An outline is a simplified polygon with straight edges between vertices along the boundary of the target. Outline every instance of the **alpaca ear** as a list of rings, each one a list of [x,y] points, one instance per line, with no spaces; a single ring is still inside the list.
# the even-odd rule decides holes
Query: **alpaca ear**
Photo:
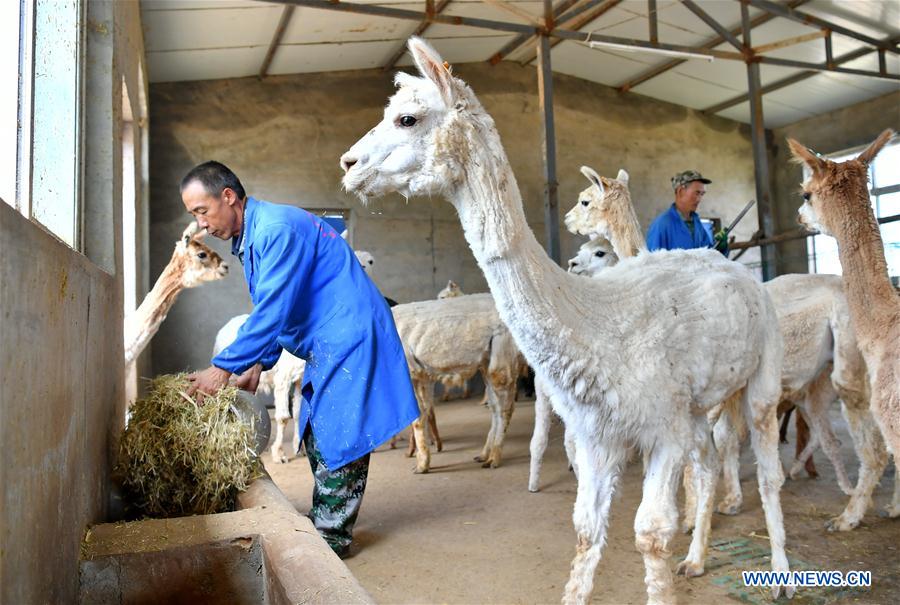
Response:
[[[457,284],[452,280],[448,280],[447,288],[453,288],[457,287]]]
[[[890,140],[895,134],[892,129],[886,129],[857,157],[857,160],[864,162],[866,164],[870,164],[881,150]]]
[[[617,175],[616,180],[625,185],[628,185],[629,179],[629,174],[624,169],[620,169]]]
[[[190,242],[190,240],[195,238],[199,239],[202,238],[202,234],[198,230],[198,225],[196,221],[192,221],[185,229],[182,235],[181,240],[185,246]]]
[[[455,103],[455,90],[451,73],[437,52],[421,38],[413,36],[408,40],[408,48],[421,75],[434,83],[437,87],[447,107],[452,108]]]
[[[581,169],[582,174],[593,184],[599,189],[601,194],[605,194],[604,186],[598,173],[591,168],[586,166],[582,166]]]
[[[822,171],[826,164],[824,160],[816,155],[809,149],[792,138],[788,138],[787,142],[794,158],[798,162],[807,164],[810,169],[815,173]]]

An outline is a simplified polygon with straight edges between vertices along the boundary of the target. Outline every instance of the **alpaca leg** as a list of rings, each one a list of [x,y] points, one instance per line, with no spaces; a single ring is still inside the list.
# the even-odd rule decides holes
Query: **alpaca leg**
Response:
[[[778,410],[778,414],[780,418],[780,422],[779,439],[780,443],[787,443],[787,435],[789,428],[789,422],[795,407],[790,401],[782,401],[779,405]]]
[[[697,504],[697,493],[695,489],[693,473],[693,466],[690,462],[684,466],[683,472],[684,509],[681,527],[682,532],[686,534],[691,533],[695,527]]]
[[[569,470],[573,471],[577,481],[578,473],[576,454],[576,450],[574,434],[574,429],[570,429],[567,425],[564,424],[564,446],[569,464],[568,466]]]
[[[275,407],[276,435],[271,450],[271,458],[274,463],[286,463],[287,459],[284,454],[283,448],[284,430],[291,418],[289,409],[290,401],[289,401],[292,383],[283,384],[286,382],[283,378],[276,381],[273,396]]]
[[[530,492],[539,492],[539,479],[543,458],[548,442],[552,415],[552,411],[549,399],[544,392],[540,384],[536,384],[536,396],[534,405],[535,423],[532,437],[530,443],[530,464],[528,488]]]
[[[492,428],[488,437],[491,442],[487,446],[489,455],[487,459],[483,461],[482,467],[498,468],[501,464],[502,448],[514,408],[515,403],[514,392],[514,383],[494,385],[491,389],[494,393],[494,405],[492,409]]]
[[[302,404],[302,380],[298,380],[293,383],[292,395],[293,407],[293,417],[299,418],[300,411],[300,407]],[[301,436],[298,430],[294,430],[292,441],[292,450],[295,455],[299,454],[301,443]]]
[[[830,406],[837,400],[837,392],[832,384],[830,372],[822,372],[809,388],[804,403],[804,410],[809,418],[813,435],[818,438],[826,455],[834,467],[838,484],[841,489],[845,494],[850,495],[853,490],[840,454],[840,442],[834,434],[828,414]]]
[[[727,412],[720,416],[713,429],[716,448],[719,454],[722,471],[725,494],[716,509],[720,514],[729,515],[735,515],[739,513],[742,505],[742,488],[740,482],[740,443],[739,428],[732,414]]]
[[[429,428],[434,439],[434,443],[438,452],[441,452],[443,447],[442,441],[438,432],[435,414],[434,407],[432,407],[429,412],[428,420]]]
[[[801,439],[799,435],[801,423],[806,429],[807,435],[803,440],[804,446],[797,454],[789,472],[789,477],[793,480],[798,480],[801,476],[801,469],[805,469],[814,452],[820,445],[819,435],[817,431],[810,432],[808,426],[804,420],[803,412],[798,409],[796,422],[798,435],[797,440],[797,447],[799,448]]]
[[[757,474],[759,490],[766,520],[767,529],[770,541],[772,570],[787,572],[789,567],[785,549],[785,535],[779,491],[785,479],[778,452],[778,425],[775,404],[767,405],[764,401],[752,400],[753,393],[748,392],[745,396],[745,405],[746,415],[750,421],[751,442],[757,461]],[[792,597],[795,590],[793,586],[772,586],[771,593],[773,599],[779,597],[783,587],[787,598]],[[771,401],[778,400],[772,396]]]
[[[795,454],[799,459],[801,452],[805,451],[807,445],[811,439],[810,429],[802,414],[798,414],[795,422],[796,432]],[[804,467],[809,477],[817,479],[818,475],[812,455],[812,449],[805,459]]]
[[[895,470],[893,495],[891,504],[886,507],[883,512],[883,516],[890,518],[895,518],[900,517],[900,466],[895,456],[894,460]]]
[[[830,531],[848,531],[858,527],[871,501],[871,496],[881,477],[888,462],[888,458],[883,439],[871,413],[865,406],[865,402],[857,402],[849,397],[842,407],[843,414],[847,422],[860,464],[857,483],[843,512],[838,516],[827,521],[826,528]]]
[[[606,539],[610,505],[621,469],[626,448],[620,443],[603,444],[590,440],[586,434],[575,435],[577,464],[580,471],[573,520],[577,538],[576,554],[572,562],[570,576],[566,585],[562,601],[566,605],[582,604],[590,602],[595,574]]]
[[[477,462],[483,463],[483,467],[488,467],[490,463],[491,447],[494,441],[494,435],[501,423],[501,414],[498,399],[498,394],[494,391],[493,386],[490,382],[485,382],[485,397],[491,416],[491,425],[481,452],[473,460]]]
[[[719,473],[719,462],[707,422],[704,418],[695,428],[694,446],[689,454],[690,463],[685,466],[685,473],[689,467],[693,485],[691,490],[694,495],[694,524],[692,542],[687,556],[676,568],[676,573],[691,577],[703,575],[708,543],[715,491]]]
[[[427,473],[430,469],[430,453],[428,441],[428,417],[433,404],[432,400],[434,387],[433,382],[417,380],[414,385],[420,411],[419,417],[413,422],[412,429],[413,434],[410,441],[414,443],[416,459],[415,473]]]
[[[659,440],[650,454],[645,472],[642,499],[635,518],[635,543],[644,560],[645,570],[645,580],[648,596],[648,604],[675,603],[673,579],[667,560],[671,557],[670,542],[676,531],[678,523],[678,514],[676,501],[677,483],[685,462],[683,445],[676,442],[668,443]]]

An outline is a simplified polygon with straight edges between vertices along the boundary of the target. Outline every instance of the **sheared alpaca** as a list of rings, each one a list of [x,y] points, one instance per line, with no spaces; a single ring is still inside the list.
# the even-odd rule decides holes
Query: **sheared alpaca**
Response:
[[[458,297],[464,295],[464,293],[458,284],[452,280],[448,280],[447,286],[438,293],[437,299],[442,300],[442,299]]]
[[[711,250],[650,253],[619,264],[592,280],[568,274],[548,258],[525,221],[520,193],[493,122],[467,85],[453,76],[435,51],[418,38],[411,38],[408,48],[423,78],[398,73],[398,89],[385,110],[384,120],[341,157],[344,188],[364,198],[396,191],[406,196],[444,194],[455,206],[467,240],[487,280],[503,322],[551,396],[554,409],[574,433],[578,471],[578,491],[573,518],[579,540],[563,602],[588,603],[605,539],[610,502],[631,444],[644,451],[646,462],[643,498],[635,519],[636,546],[644,558],[649,603],[670,603],[675,601],[672,576],[667,561],[679,518],[674,495],[687,454],[700,459],[710,481],[717,471],[706,411],[740,390],[758,461],[759,484],[771,545],[773,570],[788,571],[779,490],[784,479],[777,452],[778,429],[776,418],[782,350],[770,299],[748,271]],[[733,337],[721,340],[716,335],[727,332]],[[772,588],[773,597],[781,594],[781,586]]]

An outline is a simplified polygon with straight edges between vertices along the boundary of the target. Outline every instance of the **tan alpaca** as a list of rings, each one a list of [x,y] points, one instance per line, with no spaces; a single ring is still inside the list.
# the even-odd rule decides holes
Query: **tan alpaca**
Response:
[[[157,332],[182,289],[196,287],[204,282],[217,280],[226,276],[229,267],[217,253],[202,243],[205,231],[198,231],[197,223],[192,221],[176,244],[172,257],[151,290],[136,310],[125,318],[124,332],[125,336],[125,360],[126,366],[132,363],[145,348],[150,340]]]
[[[900,345],[900,301],[889,280],[881,235],[870,201],[868,190],[868,167],[878,153],[895,133],[889,129],[881,133],[877,139],[856,158],[840,163],[821,158],[793,139],[787,139],[795,160],[806,164],[813,172],[803,185],[803,204],[800,209],[800,219],[803,224],[836,238],[851,318],[862,354],[868,368],[871,394],[870,405],[888,446],[896,458],[900,453]]]

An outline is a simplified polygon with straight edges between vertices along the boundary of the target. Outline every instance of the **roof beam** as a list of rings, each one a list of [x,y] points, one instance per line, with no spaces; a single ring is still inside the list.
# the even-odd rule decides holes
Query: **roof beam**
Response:
[[[821,31],[793,37],[775,42],[758,46],[752,49],[755,54],[761,54],[794,45],[821,38],[826,38],[830,39],[830,34],[826,29]],[[829,62],[827,59],[826,64]]]
[[[582,6],[564,14],[564,12],[582,0],[564,0],[553,7],[553,23],[547,27],[555,27],[556,23],[561,23],[586,10],[602,2],[604,0],[590,0]],[[537,40],[537,36],[532,34],[520,34],[487,60],[493,65],[495,65],[521,47]]]
[[[259,78],[262,79],[266,77],[275,53],[282,39],[287,26],[296,7],[288,5],[283,8],[280,19],[273,34],[273,36],[259,72]]]
[[[558,38],[549,43],[551,49],[564,40],[557,33],[568,30],[568,33],[576,35],[569,39],[578,39],[578,35],[586,39],[586,35],[577,31],[594,21],[607,12],[622,2],[622,0],[606,0],[603,3],[565,23],[566,30],[554,29],[550,32],[550,35]],[[524,63],[530,63],[536,59],[536,55],[537,49],[536,48],[528,53],[535,52],[535,56],[522,62]],[[600,37],[595,38],[600,40]]]
[[[739,0],[743,3],[746,2],[755,7],[766,12],[807,25],[818,27],[847,36],[893,53],[900,53],[896,45],[891,45],[879,40],[806,13],[774,3],[769,0]]]
[[[648,16],[649,38],[650,42],[658,42],[658,19],[657,4],[656,0],[648,0]]]
[[[769,84],[761,88],[761,94],[766,94],[794,84],[807,79],[822,72],[819,70],[807,70]],[[703,113],[714,114],[744,102],[748,100],[749,94],[742,94],[720,103],[702,110]],[[868,47],[861,47],[861,48],[841,56],[832,61],[832,67],[846,63],[866,55],[876,50]],[[896,43],[900,42],[900,36],[896,36],[885,40],[889,43]]]
[[[744,53],[745,45],[734,35],[701,8],[692,0],[682,0],[682,4],[716,32],[722,38],[739,51]]]
[[[515,6],[503,0],[481,0],[486,4],[494,6],[499,9],[514,15],[527,22],[537,27],[541,27],[545,24],[541,19],[525,10]]]
[[[633,79],[620,85],[617,89],[621,92],[627,92],[633,88],[686,62],[686,60],[676,59],[650,69],[644,72]],[[751,29],[771,20],[776,16],[768,13],[764,13],[751,20]],[[721,36],[717,36],[700,45],[699,49],[710,49],[722,44],[726,40]],[[792,0],[787,6],[795,7],[803,4],[811,0]],[[730,29],[728,32],[735,36],[741,32],[742,28],[740,25]]]
[[[422,36],[432,24],[429,18],[442,12],[445,7],[449,4],[450,0],[439,0],[436,5],[433,0],[426,0],[426,18],[422,20],[410,36]],[[405,40],[404,39],[391,57],[384,65],[382,69],[386,71],[392,70],[405,53],[407,49]]]

